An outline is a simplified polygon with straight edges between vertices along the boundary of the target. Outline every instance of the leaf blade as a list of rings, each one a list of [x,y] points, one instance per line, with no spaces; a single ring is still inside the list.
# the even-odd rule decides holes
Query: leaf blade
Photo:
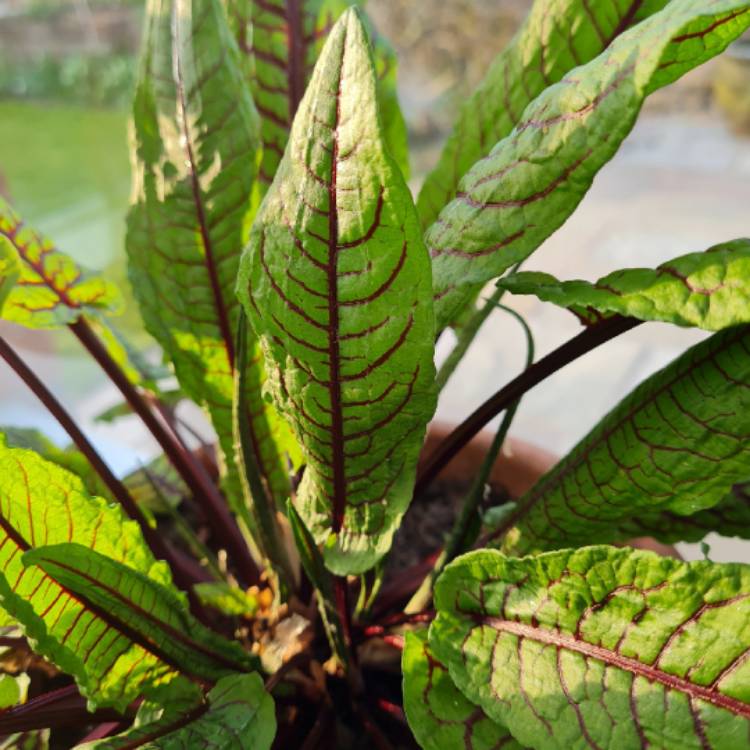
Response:
[[[439,329],[452,321],[481,285],[528,256],[569,217],[583,197],[597,172],[613,155],[633,125],[645,96],[720,52],[750,25],[750,5],[736,0],[706,4],[705,0],[678,0],[618,37],[598,58],[566,75],[561,82],[547,89],[528,106],[519,124],[462,178],[456,198],[444,208],[424,237],[433,258],[436,316]]]
[[[682,326],[693,326],[712,331],[750,322],[750,240],[742,239],[715,246],[703,252],[684,255],[664,263],[655,269],[629,268],[613,272],[593,283],[578,280],[561,282],[546,274],[521,272],[502,278],[497,284],[514,294],[530,294],[568,309],[587,324],[618,314],[643,320],[668,322]]]
[[[7,296],[0,310],[3,319],[31,328],[56,329],[74,322],[83,314],[98,315],[102,313],[117,314],[122,310],[122,299],[116,286],[95,274],[83,271],[68,255],[63,253],[45,236],[24,223],[7,201],[0,197],[0,244],[4,249],[3,256],[7,254],[11,246],[16,255],[18,275],[12,288],[6,289]]]
[[[216,680],[232,672],[250,668],[252,663],[239,646],[224,639],[200,624],[190,613],[183,599],[167,587],[116,561],[75,542],[41,546],[25,552],[22,559],[25,566],[36,566],[91,607],[106,613],[106,617],[125,633],[129,633],[134,640],[186,674],[207,680]]]
[[[257,673],[223,677],[207,695],[207,703],[181,715],[169,710],[156,722],[137,722],[135,727],[120,735],[81,746],[90,750],[126,750],[132,748],[142,748],[146,750],[181,750],[187,747],[201,747],[208,746],[221,750],[243,750],[248,747],[257,750],[270,750],[276,730],[276,723],[273,700],[269,694],[265,692],[262,680]]]
[[[515,553],[587,543],[592,538],[605,542],[619,538],[618,528],[636,515],[668,511],[687,515],[718,504],[734,483],[744,480],[750,470],[750,454],[745,436],[750,429],[747,414],[750,368],[748,352],[750,330],[746,325],[719,333],[693,347],[667,367],[648,378],[606,416],[577,446],[527,493],[501,528],[503,532],[515,526],[504,541],[504,550]]]
[[[360,572],[372,566],[388,549],[395,527],[410,500],[414,465],[425,425],[434,407],[429,261],[421,241],[413,204],[400,172],[384,146],[376,108],[376,78],[364,28],[355,10],[347,11],[331,33],[295,121],[290,143],[271,191],[267,194],[243,258],[237,292],[262,344],[270,370],[270,384],[276,403],[292,426],[302,446],[308,464],[297,497],[297,508],[318,543],[329,540],[323,554],[332,571]],[[393,441],[381,448],[374,441],[375,434]]]
[[[692,739],[698,747],[729,748],[747,733],[750,718],[750,696],[743,678],[750,634],[746,626],[750,592],[750,569],[743,565],[719,565],[707,562],[686,563],[644,552],[600,546],[542,554],[535,558],[511,559],[489,549],[468,554],[448,567],[435,592],[439,614],[430,631],[430,644],[449,669],[454,682],[492,717],[507,724],[517,738],[535,748],[565,748],[584,741],[590,747],[638,748],[650,744],[670,750],[684,747]],[[722,623],[736,625],[738,637],[731,642],[714,636],[723,629]]]
[[[402,661],[404,708],[410,727],[423,750],[442,750],[446,748],[463,746],[467,750],[522,750],[522,746],[518,744],[504,727],[489,719],[482,709],[468,700],[452,682],[446,667],[436,659],[429,646],[426,629],[406,633]]]
[[[232,428],[233,373],[239,309],[233,291],[241,250],[246,238],[256,166],[259,126],[257,113],[240,71],[239,55],[218,0],[154,0],[150,1],[142,65],[134,102],[133,186],[135,199],[128,218],[126,243],[131,281],[148,330],[172,358],[179,381],[190,398],[208,409],[221,446],[231,503],[240,504],[242,495],[234,463]],[[280,505],[290,489],[283,451],[292,447],[287,429],[261,397],[265,375],[256,342],[251,343],[246,376],[248,421],[259,463]]]
[[[434,222],[442,208],[454,199],[460,179],[478,160],[487,155],[495,144],[508,135],[520,119],[528,104],[546,88],[560,80],[568,71],[592,59],[601,52],[624,30],[662,8],[667,3],[662,0],[645,3],[639,1],[607,5],[576,0],[551,3],[547,0],[538,0],[532,7],[523,25],[506,49],[495,58],[485,76],[466,102],[462,105],[452,131],[442,150],[438,163],[425,179],[417,201],[418,212],[425,228]]]
[[[111,628],[108,623],[90,611],[68,591],[40,571],[25,568],[21,561],[23,553],[38,546],[73,540],[124,564],[166,587],[171,587],[171,577],[165,564],[154,560],[135,522],[127,520],[120,508],[88,494],[81,480],[55,464],[44,460],[30,451],[8,447],[0,440],[0,599],[4,609],[22,626],[26,636],[35,641],[35,650],[75,677],[82,692],[92,705],[112,705],[122,710],[149,685],[169,682],[177,677],[173,669]]]

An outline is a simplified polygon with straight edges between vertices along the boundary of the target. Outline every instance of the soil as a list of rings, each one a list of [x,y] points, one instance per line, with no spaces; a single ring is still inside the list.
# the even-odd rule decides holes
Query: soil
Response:
[[[385,583],[397,576],[399,572],[409,568],[436,552],[443,546],[447,535],[453,526],[470,486],[470,482],[464,480],[440,479],[433,483],[426,493],[412,502],[394,538],[393,546],[386,565]],[[501,488],[490,484],[483,505],[484,509],[507,502],[508,494]]]

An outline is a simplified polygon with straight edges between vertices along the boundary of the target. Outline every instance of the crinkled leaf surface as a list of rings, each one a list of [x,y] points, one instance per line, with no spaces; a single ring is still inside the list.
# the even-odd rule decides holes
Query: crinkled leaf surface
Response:
[[[222,677],[208,694],[206,702],[181,715],[167,710],[157,721],[146,723],[137,722],[134,728],[118,736],[81,746],[90,750],[190,750],[201,748],[211,748],[215,750],[268,750],[271,746],[277,728],[273,700],[264,689],[263,682],[259,675],[253,674]]]
[[[240,48],[248,57],[249,78],[254,101],[261,117],[263,150],[258,179],[259,194],[263,196],[274,178],[288,141],[292,123],[325,40],[337,18],[349,7],[361,3],[345,0],[227,0],[228,14]],[[378,76],[378,93],[386,143],[402,169],[408,168],[408,151],[406,129],[396,93],[397,60],[386,41],[378,38],[373,45]]]
[[[627,750],[651,747],[666,750],[734,750],[747,745],[750,720],[750,566],[704,562],[687,563],[645,552],[600,546],[544,554],[533,558],[510,559],[491,549],[469,553],[448,566],[435,587],[438,615],[429,632],[430,645],[438,658],[446,664],[456,685],[494,720],[505,723],[519,741],[538,750],[589,748]]]
[[[148,329],[170,356],[183,389],[192,399],[208,408],[228,465],[233,463],[232,414],[234,350],[239,310],[233,290],[249,217],[251,194],[255,174],[259,124],[253,103],[240,71],[238,53],[219,0],[150,0],[141,72],[134,102],[134,204],[128,219],[127,246],[132,284]],[[262,398],[261,390],[265,375],[255,341],[246,376],[248,416],[259,463],[280,503],[285,501],[289,486],[285,462],[277,445],[288,447],[288,430]],[[239,503],[239,484],[230,479],[230,497]]]
[[[448,202],[454,199],[460,179],[480,158],[487,156],[496,143],[507,136],[518,122],[529,103],[549,86],[557,82],[571,69],[589,61],[604,50],[617,36],[629,27],[664,7],[668,0],[618,0],[614,2],[590,2],[586,0],[536,0],[524,24],[504,51],[499,54],[474,92],[463,104],[436,166],[426,177],[418,197],[417,206],[424,227],[429,226]]]
[[[656,513],[641,513],[622,520],[618,527],[618,537],[624,539],[643,536],[653,537],[665,543],[701,541],[710,531],[728,537],[750,538],[750,484],[739,484],[734,486],[722,500],[712,507],[687,516],[668,511]]]
[[[549,88],[528,106],[516,127],[462,178],[456,198],[445,207],[424,236],[432,257],[438,330],[454,319],[480,286],[529,255],[568,218],[583,197],[599,169],[611,158],[633,125],[645,96],[720,52],[750,25],[750,3],[737,0],[673,0],[662,10],[621,35],[599,57],[567,74],[561,82]]]
[[[300,493],[302,515],[320,539],[344,526],[337,543],[326,550],[328,565],[370,567],[389,545],[394,525],[404,508],[412,475],[405,452],[395,457],[396,447],[413,454],[432,404],[428,392],[433,369],[420,333],[432,329],[423,286],[429,272],[407,189],[384,148],[375,103],[375,77],[365,35],[358,17],[351,12],[336,27],[298,114],[289,151],[257,222],[238,289],[248,303],[247,286],[253,289],[248,311],[278,371],[274,380],[277,398],[292,418],[307,453],[308,467]],[[374,432],[391,435],[387,456],[372,450]]]
[[[0,242],[7,252],[8,242],[17,253],[19,274],[0,311],[2,318],[31,328],[55,329],[74,322],[83,314],[118,313],[122,305],[121,295],[115,285],[95,274],[84,271],[70,257],[58,250],[50,240],[24,223],[10,205],[0,196]]]
[[[297,496],[297,508],[318,542],[326,541],[325,562],[333,572],[360,572],[374,565],[390,546],[392,535],[411,497],[417,456],[426,424],[434,409],[433,325],[429,263],[408,189],[395,163],[385,149],[377,113],[375,72],[362,21],[354,9],[347,11],[331,32],[295,121],[288,150],[258,216],[242,264],[238,291],[266,354],[274,397],[302,444],[308,465]]]
[[[402,659],[404,707],[410,727],[423,750],[446,750],[450,748],[464,748],[468,750],[521,750],[522,746],[516,742],[505,727],[489,718],[482,709],[468,700],[453,683],[446,667],[436,659],[427,641],[427,630],[407,632]]]
[[[106,613],[110,623],[183,673],[206,680],[216,680],[232,672],[251,669],[254,663],[238,644],[226,640],[205,627],[191,615],[183,598],[170,588],[125,565],[76,543],[65,543],[38,547],[23,553],[23,565],[36,566],[93,610]]]
[[[175,671],[151,653],[122,634],[39,568],[25,568],[22,562],[23,553],[39,546],[74,542],[107,556],[163,586],[171,588],[171,579],[166,564],[154,560],[136,523],[126,519],[120,507],[89,495],[80,479],[54,463],[43,459],[31,451],[8,447],[0,440],[0,604],[22,627],[34,645],[34,650],[76,678],[80,688],[92,704],[116,706],[123,709],[148,686],[171,681],[176,675]]]
[[[502,528],[516,527],[505,540],[506,550],[516,553],[617,539],[619,523],[634,517],[665,510],[686,514],[712,507],[722,499],[736,482],[744,481],[750,473],[750,326],[741,326],[716,334],[693,348],[640,385],[611,412],[590,433],[522,498]]]
[[[742,239],[715,246],[704,252],[688,254],[662,264],[655,269],[633,268],[616,271],[593,283],[579,280],[562,282],[545,273],[522,272],[500,279],[499,285],[515,294],[530,294],[569,309],[585,323],[590,324],[617,313],[643,320],[656,320],[715,331],[750,321],[750,240]]]

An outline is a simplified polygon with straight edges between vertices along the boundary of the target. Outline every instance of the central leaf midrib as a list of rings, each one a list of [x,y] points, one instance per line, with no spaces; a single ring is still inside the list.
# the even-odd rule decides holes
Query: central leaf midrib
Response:
[[[700,699],[746,718],[750,718],[750,705],[712,689],[693,683],[686,679],[666,672],[658,668],[619,654],[610,649],[575,638],[558,630],[549,630],[519,622],[492,616],[480,615],[475,618],[480,624],[487,625],[499,631],[508,633],[522,639],[529,639],[545,645],[549,645],[578,653],[587,658],[594,658],[606,664],[623,670],[644,678],[651,682],[657,681],[666,688],[684,693],[691,698]]]
[[[226,352],[230,370],[234,371],[235,363],[234,338],[232,334],[228,311],[225,306],[215,261],[213,245],[207,223],[197,172],[187,118],[187,109],[182,71],[182,61],[179,34],[179,22],[175,20],[173,39],[174,43],[175,79],[185,144],[185,151],[189,166],[191,189],[196,209],[200,232],[205,251],[204,257],[218,319],[219,328]],[[252,415],[248,412],[246,417],[252,436],[252,449],[261,472],[269,481],[269,486],[272,486],[266,460],[260,449],[260,444]]]
[[[234,369],[234,345],[228,313],[224,304],[221,287],[215,262],[213,245],[208,228],[192,145],[185,94],[179,29],[180,22],[175,14],[173,18],[173,54],[175,62],[175,84],[184,140],[185,153],[187,157],[191,189],[196,210],[201,237],[204,247],[204,256],[220,330],[230,367]],[[177,14],[178,8],[176,3],[172,12]]]
[[[335,100],[335,117],[332,132],[332,146],[330,175],[328,191],[329,195],[327,279],[328,285],[328,316],[329,395],[331,403],[331,415],[333,487],[333,510],[332,529],[334,534],[338,534],[343,525],[346,502],[346,484],[344,450],[344,431],[342,410],[339,335],[338,275],[337,270],[338,248],[337,177],[337,164],[339,152],[338,131],[340,115],[341,90],[347,35],[345,31],[342,43]]]
[[[292,123],[305,90],[305,69],[306,47],[301,6],[305,0],[287,0],[285,6],[287,21],[288,73],[288,123]]]
[[[95,588],[100,587],[126,608],[132,609],[138,619],[147,621],[157,630],[161,630],[166,636],[220,664],[225,668],[233,671],[242,670],[240,665],[221,654],[208,648],[188,635],[150,613],[131,599],[127,599],[115,589],[81,570],[57,560],[50,560],[51,564],[55,565],[73,575],[80,577]],[[150,637],[141,634],[114,614],[100,615],[110,626],[126,635],[169,665],[171,657],[165,657],[160,646],[152,641]],[[105,612],[105,610],[94,603],[83,593],[70,592],[78,599],[93,611]],[[173,660],[172,664],[181,672],[189,671],[182,665]],[[55,579],[56,583],[67,592],[71,590]],[[134,638],[123,631],[127,630],[136,634]]]

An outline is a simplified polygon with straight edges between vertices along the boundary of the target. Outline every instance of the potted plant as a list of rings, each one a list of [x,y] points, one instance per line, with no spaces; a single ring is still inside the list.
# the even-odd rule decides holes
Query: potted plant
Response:
[[[438,164],[414,203],[407,187],[405,130],[395,95],[393,53],[371,31],[363,11],[345,2],[151,0],[133,112],[133,197],[126,237],[131,279],[145,322],[180,382],[177,393],[113,332],[108,318],[120,305],[115,285],[82,269],[2,203],[0,209],[2,317],[30,328],[68,327],[124,395],[116,413],[135,412],[158,441],[165,455],[134,478],[118,479],[59,402],[5,339],[0,354],[70,434],[74,450],[8,430],[0,444],[0,599],[7,627],[1,732],[13,748],[51,747],[130,748],[617,748],[746,747],[750,712],[750,568],[742,564],[689,563],[617,544],[643,534],[665,542],[700,539],[708,530],[747,535],[749,508],[743,484],[750,476],[750,240],[733,240],[650,269],[622,269],[593,284],[520,271],[518,266],[565,221],[632,127],[645,96],[720,52],[750,25],[750,1],[707,0],[612,4],[540,1],[460,113]],[[567,363],[633,327],[655,319],[716,332],[640,385],[527,491],[486,497],[486,486],[523,394]],[[527,368],[419,459],[438,392],[488,313],[505,293],[532,294],[571,310],[585,326],[579,335],[536,362],[529,330]],[[409,566],[393,563],[394,541],[441,471],[494,416],[503,414],[501,426],[463,484],[457,517],[446,526],[438,548]],[[173,404],[185,397],[205,407],[217,433],[219,462],[188,449]],[[435,337],[449,326],[458,331],[457,349],[437,376],[433,364]],[[498,281],[487,300],[477,301],[485,283]]]

